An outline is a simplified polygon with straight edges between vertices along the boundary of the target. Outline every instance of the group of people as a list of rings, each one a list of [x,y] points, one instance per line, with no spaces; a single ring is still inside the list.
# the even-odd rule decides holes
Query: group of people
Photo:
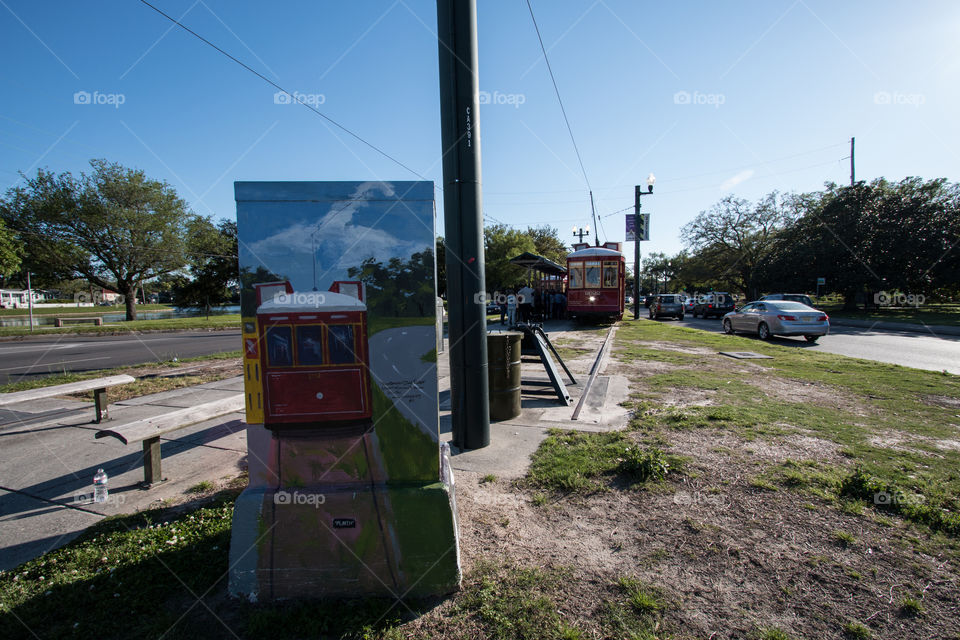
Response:
[[[561,319],[565,316],[567,300],[565,294],[559,290],[537,290],[527,285],[518,288],[508,289],[505,295],[500,297],[500,323],[509,326],[513,326],[520,322],[528,323],[550,319]]]

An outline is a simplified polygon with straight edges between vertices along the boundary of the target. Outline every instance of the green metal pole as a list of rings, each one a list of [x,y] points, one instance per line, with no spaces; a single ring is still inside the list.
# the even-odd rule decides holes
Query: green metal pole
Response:
[[[452,443],[461,449],[483,448],[489,444],[489,398],[486,335],[486,318],[479,120],[479,89],[477,77],[478,60],[475,0],[437,0],[443,182],[451,377]]]

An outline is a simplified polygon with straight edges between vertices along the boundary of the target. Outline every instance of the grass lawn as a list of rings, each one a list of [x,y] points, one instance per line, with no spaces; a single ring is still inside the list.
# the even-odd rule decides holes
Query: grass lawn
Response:
[[[0,337],[9,336],[22,336],[65,333],[74,334],[99,334],[108,335],[127,332],[142,331],[208,330],[240,329],[240,314],[225,314],[223,315],[211,315],[208,320],[205,316],[182,318],[177,318],[157,320],[139,320],[99,326],[88,324],[77,324],[62,328],[44,327],[35,327],[32,332],[26,327],[0,327]]]
[[[33,315],[59,315],[76,314],[93,316],[116,313],[126,313],[126,305],[111,305],[109,306],[95,306],[79,307],[75,306],[34,308]],[[0,309],[0,317],[22,316],[29,317],[29,310],[26,306],[15,309]],[[170,304],[150,304],[146,305],[138,304],[137,311],[148,311],[169,310],[175,308]]]
[[[960,304],[926,304],[916,307],[882,307],[878,309],[849,311],[843,310],[840,303],[817,304],[817,308],[826,311],[830,317],[864,320],[873,322],[882,321],[917,324],[956,326],[960,326]]]

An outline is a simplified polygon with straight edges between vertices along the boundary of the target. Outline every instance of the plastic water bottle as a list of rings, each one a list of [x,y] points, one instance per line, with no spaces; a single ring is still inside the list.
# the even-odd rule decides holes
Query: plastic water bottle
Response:
[[[94,503],[103,503],[107,502],[108,496],[108,476],[104,470],[100,467],[97,471],[94,477]]]

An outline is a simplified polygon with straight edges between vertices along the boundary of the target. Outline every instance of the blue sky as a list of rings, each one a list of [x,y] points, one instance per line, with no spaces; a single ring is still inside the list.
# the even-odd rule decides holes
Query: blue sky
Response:
[[[955,112],[960,100],[960,3],[950,0],[909,3],[886,1],[773,0],[728,2],[639,2],[635,0],[531,0],[601,216],[633,205],[633,185],[656,173],[655,195],[644,198],[644,211],[652,214],[652,239],[642,251],[680,251],[679,227],[730,192],[753,200],[772,190],[803,191],[849,181],[849,137],[856,136],[857,179],[920,177],[958,179],[960,131]],[[413,175],[296,104],[277,104],[273,88],[135,0],[62,1],[0,0],[0,50],[6,63],[0,70],[0,187],[14,184],[19,170],[83,171],[89,158],[104,157],[169,181],[199,214],[234,218],[234,180],[417,180]],[[220,0],[154,0],[156,5],[221,47],[429,179],[441,184],[435,2],[431,0],[292,1],[274,4]],[[480,90],[491,98],[480,110],[486,216],[517,226],[552,224],[570,242],[572,226],[591,224],[589,199],[524,0],[479,0]],[[623,240],[623,212],[602,219],[601,239]],[[439,226],[442,233],[442,194],[438,193]]]

